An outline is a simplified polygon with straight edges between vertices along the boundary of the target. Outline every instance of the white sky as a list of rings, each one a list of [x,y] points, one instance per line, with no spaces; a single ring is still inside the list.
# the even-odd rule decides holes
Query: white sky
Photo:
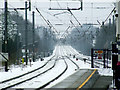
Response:
[[[80,6],[80,2],[78,0],[74,1],[70,0],[58,0],[56,1],[54,0],[50,2],[50,0],[31,0],[32,2],[32,10],[30,13],[28,10],[28,18],[31,22],[32,15],[32,11],[35,11],[35,16],[36,14],[35,20],[36,18],[36,24],[38,25],[42,25],[47,26],[47,25],[35,9],[34,6],[38,8],[44,17],[51,22],[58,31],[65,31],[65,29],[70,25],[70,20],[72,20],[75,25],[78,26],[78,24],[74,18],[69,14],[68,13],[64,14],[57,15],[56,17],[52,15],[56,14],[64,12],[65,11],[58,11],[48,10],[50,7],[55,8],[67,8],[67,6],[71,8],[79,8]],[[101,23],[105,20],[114,7],[113,1],[114,2],[117,0],[83,0],[83,11],[80,10],[76,11],[72,11],[73,13],[79,21],[81,24],[88,23],[95,23],[96,25],[97,21],[97,20]],[[9,4],[8,2],[8,7],[11,8],[20,7],[24,7],[25,4],[24,3],[25,0],[8,0]],[[3,8],[4,6],[4,0],[0,0],[0,8]],[[64,26],[57,26],[59,25],[55,26],[57,25],[54,25],[59,23],[64,24]],[[104,7],[107,9],[94,9],[98,7]],[[24,16],[24,11],[19,11],[20,14]],[[67,1],[65,2],[62,1]],[[110,18],[112,18],[111,16]],[[54,1],[56,2],[53,2]]]

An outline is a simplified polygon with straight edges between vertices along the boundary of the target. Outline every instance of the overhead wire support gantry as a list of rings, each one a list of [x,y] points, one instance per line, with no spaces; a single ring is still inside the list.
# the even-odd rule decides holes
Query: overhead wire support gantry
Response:
[[[81,6],[78,8],[62,8],[64,9],[60,8],[51,8],[50,6],[49,10],[69,10],[67,9],[72,10],[83,10],[83,1],[81,0],[77,0],[81,2]],[[50,1],[51,1],[52,0],[50,0]]]
[[[82,25],[81,24],[72,12],[72,10],[83,10],[83,1],[81,0],[77,0],[81,2],[81,6],[78,8],[68,8],[70,7],[64,8],[51,8],[50,6],[49,10],[67,10],[74,18],[81,27]],[[65,11],[64,13],[66,13]],[[50,0],[50,1],[51,1],[52,0]],[[60,5],[59,4],[59,6],[60,6]],[[57,15],[57,14],[56,13],[56,15]]]

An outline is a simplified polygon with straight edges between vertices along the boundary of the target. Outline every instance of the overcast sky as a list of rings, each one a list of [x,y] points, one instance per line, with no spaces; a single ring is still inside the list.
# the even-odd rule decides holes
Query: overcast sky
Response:
[[[61,11],[48,10],[50,9],[48,8],[68,8],[66,7],[73,8],[79,8],[80,6],[80,2],[77,0],[71,1],[73,0],[51,0],[51,3],[50,0],[31,0],[32,2],[32,10],[30,13],[28,10],[28,17],[31,22],[32,15],[32,11],[35,11],[36,19],[36,24],[40,26],[42,25],[47,26],[47,25],[36,10],[34,9],[37,8],[38,8],[44,17],[51,22],[58,31],[65,31],[66,28],[70,25],[71,25],[70,20],[72,20],[75,25],[78,26],[78,23],[71,14],[67,11],[66,10],[67,13],[61,14],[58,13],[61,13],[66,11]],[[75,16],[81,24],[88,23],[92,23],[97,24],[97,20],[101,23],[105,20],[112,10],[115,7],[113,2],[117,1],[115,0],[83,0],[83,11],[79,10],[75,11],[72,11]],[[8,0],[8,6],[9,8],[24,7],[24,1],[26,0]],[[0,0],[0,5],[2,9],[4,6],[4,0]],[[24,11],[19,11],[20,14],[24,16]],[[64,24],[59,26],[58,25],[55,24]],[[112,19],[112,15],[110,18]],[[56,15],[58,14],[59,14],[60,15]]]

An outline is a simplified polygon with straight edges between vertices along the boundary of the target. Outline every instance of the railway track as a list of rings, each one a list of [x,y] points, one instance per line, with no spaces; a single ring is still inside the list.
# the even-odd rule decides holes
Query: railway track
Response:
[[[45,81],[45,83],[44,82],[43,83],[39,83],[39,85],[37,87],[34,87],[35,88],[35,90],[39,90],[45,88],[45,87],[63,75],[67,71],[68,68],[68,65],[64,57],[62,58],[62,61],[64,61],[65,67],[61,72],[54,77],[52,77],[51,78]],[[55,60],[54,65],[50,68],[47,71],[49,71],[49,72],[56,68],[57,65],[56,64],[57,64],[57,62],[60,63],[58,62],[59,61],[59,58],[57,57],[56,60]],[[47,73],[45,73],[43,74],[44,77],[48,77],[48,75],[50,76],[49,73],[47,74]],[[39,74],[39,76],[37,78],[39,78],[39,80],[41,79],[42,80],[43,79],[44,80],[44,78],[42,78],[41,74]],[[32,82],[32,80],[28,82]],[[52,74],[54,74],[53,72]],[[33,81],[35,81],[33,80]],[[60,53],[60,52],[59,52]],[[61,60],[60,61],[61,61]],[[63,63],[62,63],[63,64]],[[46,71],[45,71],[46,72]],[[33,78],[34,79],[34,78]],[[26,83],[27,83],[27,82]]]
[[[49,70],[44,71],[40,73],[39,73],[41,69],[45,67],[51,60],[52,62],[52,59],[56,56],[54,56],[49,60],[42,66],[34,70],[30,71],[26,73],[13,78],[6,80],[0,82],[0,89],[4,90],[10,88],[14,86],[22,83],[26,81],[31,80],[31,79],[36,77],[39,76],[39,75],[44,73],[48,71]],[[50,67],[50,69],[51,69],[51,68]]]
[[[77,69],[79,69],[79,66],[71,59],[67,56],[66,56],[72,63],[76,65]]]
[[[38,78],[41,80],[37,83],[39,84],[35,87],[33,87],[37,90],[42,89],[49,85],[49,84],[53,82],[59,78],[68,70],[69,66],[67,62],[69,62],[66,60],[69,60],[70,64],[72,62],[77,68],[78,71],[79,67],[72,59],[69,59],[71,58],[67,55],[69,54],[67,52],[69,51],[66,52],[64,48],[57,48],[59,49],[57,55],[55,55],[42,66],[34,70],[19,76],[3,81],[0,82],[0,89],[3,90],[10,88],[14,88],[13,89],[17,87],[19,90],[19,85],[20,87],[21,88],[20,84],[21,85],[24,85],[24,83],[33,82],[35,78],[36,79]],[[41,77],[45,77],[44,78],[49,76],[49,72],[52,72],[53,74],[56,72],[53,72],[54,70],[55,69],[61,64],[64,64],[64,68],[63,66],[61,71],[60,69],[60,73],[58,69],[58,73],[54,76],[51,78],[47,80],[43,83],[41,83],[42,79]],[[59,64],[59,62],[63,62],[61,63]],[[51,75],[52,77],[52,74]]]
[[[45,82],[47,83],[35,89],[38,90],[43,89],[44,88],[48,85],[56,80],[60,77],[66,72],[68,68],[68,64],[66,62],[64,58],[63,57],[65,65],[66,66],[64,70],[58,75],[51,80],[47,82]]]
[[[96,68],[100,68],[99,67],[104,65],[103,62],[104,61],[99,61],[95,60],[97,61],[94,60],[94,65]],[[69,54],[74,55],[80,55],[73,50],[72,51],[69,49],[67,49],[67,52],[70,52],[66,55],[71,55]],[[91,64],[91,60],[90,59],[86,59],[86,63]],[[80,57],[76,57],[78,58],[83,61],[85,61],[83,59],[85,58]],[[107,67],[110,68],[112,67],[108,65]],[[108,63],[110,63],[109,61]],[[75,52],[72,52],[73,51]]]
[[[64,70],[61,72],[63,73],[61,73],[53,79],[48,82],[42,86],[40,86],[40,87],[35,90],[37,90],[45,88],[45,87],[59,78],[67,71],[69,67],[68,66],[66,59],[68,59],[77,67],[77,71],[79,68],[80,67],[67,56],[63,56],[67,53],[66,52],[62,52],[61,54],[61,56],[62,58],[60,59],[64,60],[65,66],[66,66]],[[60,53],[60,51],[62,51],[64,50],[61,50],[62,49],[60,48],[59,48],[60,50],[59,53]]]
[[[10,88],[13,88],[14,90],[14,87],[18,86],[26,82],[30,82],[29,81],[31,82],[31,80],[39,77],[42,75],[46,74],[45,73],[50,71],[54,68],[55,68],[57,62],[59,58],[56,56],[54,56],[42,66],[34,70],[19,76],[12,78],[8,80],[2,81],[0,83],[0,89],[3,90]],[[65,66],[64,70],[61,72],[55,77],[50,80],[46,81],[47,82],[43,84],[39,84],[39,87],[35,87],[36,89],[37,90],[41,89],[45,87],[57,79],[61,76],[67,71],[68,67],[67,63],[66,62],[64,56],[63,58]],[[47,67],[46,69],[44,68]]]
[[[66,52],[68,51],[64,52],[66,54],[65,57],[69,59],[77,68],[78,70],[79,68],[79,66],[71,59],[70,58]],[[64,47],[62,49],[63,52],[65,49],[63,49]]]

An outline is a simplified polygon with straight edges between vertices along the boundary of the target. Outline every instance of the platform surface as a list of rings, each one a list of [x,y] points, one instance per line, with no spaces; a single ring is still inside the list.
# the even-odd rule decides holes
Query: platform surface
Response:
[[[96,72],[93,68],[92,70],[90,69],[80,69],[80,70],[72,75],[71,75],[67,78],[65,79],[61,82],[52,87],[53,88],[69,88],[78,89],[82,88],[80,89],[85,88],[89,88],[87,89],[91,88],[95,89],[98,88],[103,89],[107,89],[108,87],[112,82],[112,76],[103,76],[99,75],[98,71],[96,69]]]

